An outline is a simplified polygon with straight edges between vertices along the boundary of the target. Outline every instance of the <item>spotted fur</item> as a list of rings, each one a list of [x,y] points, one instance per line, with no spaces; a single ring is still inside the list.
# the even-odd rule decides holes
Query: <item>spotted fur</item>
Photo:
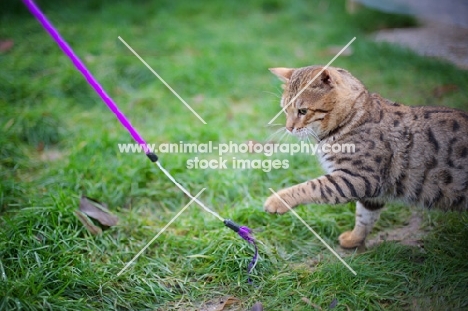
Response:
[[[333,204],[357,201],[355,226],[353,230],[343,233],[339,239],[341,247],[352,248],[362,245],[377,219],[385,202],[397,200],[413,205],[450,210],[466,211],[468,207],[468,113],[444,107],[408,107],[383,98],[377,94],[368,92],[362,83],[345,70],[331,67],[311,66],[297,69],[277,68],[269,69],[285,83],[281,104],[286,110],[286,129],[297,136],[304,137],[304,133],[313,135],[320,144],[355,144],[355,153],[321,153],[318,158],[327,174],[277,192],[290,207],[308,203],[323,204]],[[290,209],[273,194],[264,202],[266,211],[274,213],[285,213]]]

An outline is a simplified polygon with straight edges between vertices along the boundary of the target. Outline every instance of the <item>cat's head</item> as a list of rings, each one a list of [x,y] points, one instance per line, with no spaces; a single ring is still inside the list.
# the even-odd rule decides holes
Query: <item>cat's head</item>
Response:
[[[269,70],[285,83],[283,86],[284,91],[282,95],[281,106],[284,110],[286,114],[286,129],[291,133],[299,137],[311,136],[317,139],[321,139],[327,135],[340,125],[352,111],[356,97],[364,88],[362,84],[349,73],[342,69],[330,67],[324,69],[324,66],[312,66],[297,69],[287,68],[272,68]]]

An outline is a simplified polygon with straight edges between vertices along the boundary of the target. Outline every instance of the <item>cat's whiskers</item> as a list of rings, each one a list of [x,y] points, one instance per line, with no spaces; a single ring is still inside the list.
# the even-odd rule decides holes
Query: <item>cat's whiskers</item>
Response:
[[[281,97],[281,94],[277,94],[272,92],[267,91],[263,91],[263,93],[271,94],[272,95],[276,97],[281,99],[282,95]]]
[[[311,128],[306,128],[306,132],[309,137],[309,135],[311,136],[318,142],[320,142],[321,141],[316,132]]]
[[[296,142],[297,140],[297,136],[298,138],[297,134],[294,134],[289,132],[289,135],[288,135],[286,140],[288,140],[285,142],[290,143],[291,141]],[[296,140],[293,139],[296,138]]]
[[[279,126],[283,126],[284,128],[283,124],[277,123],[275,124],[268,124],[264,126],[266,127],[270,127]]]
[[[266,142],[270,142],[272,138],[273,139],[275,136],[280,135],[278,134],[282,131],[285,131],[286,133],[286,128],[284,127],[282,127],[278,129],[273,133],[266,139]]]
[[[309,131],[307,131],[306,135],[307,139],[311,140],[310,139],[310,137],[313,137],[314,140],[317,140],[316,136],[311,132]]]
[[[282,143],[281,142],[285,136],[290,132],[285,129],[284,133],[282,135],[279,139],[278,143]]]
[[[305,141],[307,139],[307,135],[304,135],[302,134],[298,136],[298,139],[301,141]]]

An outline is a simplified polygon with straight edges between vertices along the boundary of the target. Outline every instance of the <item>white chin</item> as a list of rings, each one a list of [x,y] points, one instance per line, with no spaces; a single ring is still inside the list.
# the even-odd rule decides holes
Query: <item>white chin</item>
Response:
[[[290,132],[290,134],[298,138],[305,138],[307,135],[305,131],[302,131],[298,132],[294,130],[291,134]]]

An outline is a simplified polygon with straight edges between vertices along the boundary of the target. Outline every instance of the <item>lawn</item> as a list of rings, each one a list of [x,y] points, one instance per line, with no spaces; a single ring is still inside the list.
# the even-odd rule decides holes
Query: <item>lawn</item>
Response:
[[[419,247],[386,242],[361,253],[346,252],[344,259],[357,273],[355,277],[291,214],[280,216],[266,214],[261,206],[270,192],[321,175],[317,159],[307,155],[290,155],[228,154],[225,158],[288,160],[289,168],[266,171],[259,169],[187,169],[187,160],[219,158],[216,154],[160,153],[160,161],[193,195],[206,188],[199,198],[223,217],[253,228],[259,244],[260,260],[251,275],[252,284],[248,284],[246,269],[254,249],[194,203],[120,276],[116,275],[190,200],[142,154],[120,153],[117,144],[133,142],[129,135],[19,0],[7,0],[0,3],[0,40],[13,40],[13,47],[0,52],[0,310],[196,310],[202,304],[224,296],[235,297],[242,311],[260,300],[266,310],[297,310],[326,309],[336,304],[335,310],[459,310],[468,308],[468,214],[423,211],[423,227],[430,229]],[[339,57],[332,65],[348,69],[372,90],[396,101],[412,105],[442,105],[468,110],[468,73],[440,60],[424,58],[394,46],[373,43],[368,33],[380,28],[415,24],[411,18],[384,14],[364,9],[355,16],[346,15],[344,1],[303,1],[265,0],[245,1],[43,1],[38,4],[148,143],[265,142],[278,128],[265,126],[279,110],[280,82],[266,70],[271,67],[294,67],[328,63],[339,49],[356,36],[351,55]],[[354,204],[300,206],[296,212],[334,248],[339,250],[337,236],[354,225]],[[99,235],[92,235],[75,216],[82,194],[106,203],[120,222]],[[392,204],[386,209],[373,232],[405,225],[413,210],[400,204]],[[191,105],[208,124],[201,123],[128,49],[117,37],[122,38]],[[453,91],[434,95],[443,86]],[[284,123],[283,115],[275,123]]]

